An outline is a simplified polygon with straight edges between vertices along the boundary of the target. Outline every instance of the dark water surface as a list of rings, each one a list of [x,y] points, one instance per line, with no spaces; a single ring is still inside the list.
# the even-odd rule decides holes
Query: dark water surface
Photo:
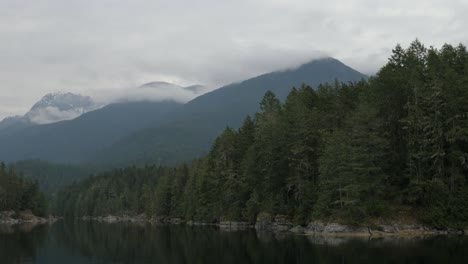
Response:
[[[210,264],[231,263],[392,263],[468,263],[468,237],[436,237],[424,239],[392,238],[369,239],[365,238],[343,239],[336,238],[332,239],[306,236],[265,233],[252,231],[232,232],[222,231],[212,228],[177,226],[160,226],[128,224],[102,224],[94,222],[61,222],[50,225],[32,227],[24,226],[8,227],[0,225],[0,264],[17,263],[58,263],[62,264],[87,263],[196,263]]]

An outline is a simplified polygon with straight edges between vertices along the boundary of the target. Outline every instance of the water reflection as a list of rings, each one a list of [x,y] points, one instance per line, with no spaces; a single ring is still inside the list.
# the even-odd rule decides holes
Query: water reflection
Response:
[[[48,226],[44,225],[38,226],[31,224],[27,224],[23,225],[17,225],[13,226],[5,225],[0,225],[0,263],[23,263],[33,260],[37,253],[37,249],[44,244],[48,234]]]
[[[427,239],[391,238],[370,239],[366,238],[329,238],[291,235],[249,231],[227,232],[207,227],[161,226],[126,224],[106,224],[79,221],[65,222],[61,221],[51,226],[38,226],[28,230],[22,227],[0,227],[0,263],[125,263],[285,263],[468,263],[468,237],[435,237]]]

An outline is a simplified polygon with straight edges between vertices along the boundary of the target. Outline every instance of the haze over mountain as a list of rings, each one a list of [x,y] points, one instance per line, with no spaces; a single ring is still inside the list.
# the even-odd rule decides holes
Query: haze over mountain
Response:
[[[207,88],[201,85],[193,85],[185,87],[170,83],[161,81],[154,81],[156,82],[152,82],[141,85],[143,86],[138,87],[139,89],[157,91],[169,91],[173,92],[176,90],[182,90],[187,91],[195,95],[197,95],[203,93],[206,89]]]
[[[333,82],[337,79],[344,82],[360,80],[367,77],[334,59],[328,58],[313,61],[293,69],[266,74],[238,83],[228,85],[200,96],[183,105],[172,100],[153,101],[147,90],[161,98],[170,98],[171,91],[194,94],[204,90],[203,86],[194,86],[184,87],[164,82],[151,82],[138,87],[134,95],[142,96],[129,97],[127,101],[111,104],[103,108],[88,112],[74,119],[48,124],[30,126],[11,133],[0,133],[0,160],[14,161],[28,159],[41,159],[56,162],[90,162],[103,163],[113,166],[131,164],[160,163],[164,164],[193,159],[203,153],[219,133],[227,126],[237,127],[247,115],[256,112],[260,101],[267,90],[272,90],[282,101],[293,86],[299,86],[304,83],[316,87],[319,83]],[[48,96],[34,107],[32,113],[37,113],[37,109],[56,109],[75,114],[83,112],[91,106],[91,99],[84,97],[75,104],[69,100],[61,103],[52,103],[57,96]],[[69,94],[63,98],[73,98]],[[39,120],[36,114],[33,120]]]
[[[104,105],[112,103],[146,101],[162,101],[166,100],[175,101],[181,103],[185,103],[206,92],[207,88],[201,85],[193,85],[185,87],[172,83],[161,81],[152,81],[136,87],[131,87],[107,89],[95,91],[90,91],[97,102]]]
[[[192,98],[206,89],[200,85],[191,86],[187,88],[166,82],[152,82],[132,89],[127,89],[123,92],[110,95],[102,102],[96,103],[91,97],[61,92],[48,94],[39,101],[23,116],[5,118],[0,124],[0,141],[2,146],[0,153],[5,153],[5,160],[34,159],[38,158],[58,162],[75,162],[82,161],[87,155],[92,154],[134,131],[156,122],[166,114],[181,105],[176,100],[185,100],[181,94],[187,94],[186,98]],[[104,101],[111,103],[103,107]]]
[[[111,104],[100,109],[86,113],[75,119],[50,124],[31,126],[3,136],[0,133],[0,160],[5,160],[9,161],[29,159],[40,159],[58,162],[77,162],[82,161],[91,154],[111,144],[122,137],[145,126],[158,121],[162,118],[169,112],[176,108],[181,104],[171,101],[164,101],[160,102],[128,102]]]
[[[220,134],[226,126],[238,127],[246,116],[258,110],[259,104],[266,91],[271,90],[283,101],[292,87],[297,87],[304,83],[311,85],[315,88],[321,83],[333,83],[336,79],[343,82],[358,81],[368,77],[332,58],[326,58],[312,61],[297,68],[288,70],[269,73],[238,83],[228,85],[198,97],[184,105],[162,122],[150,128],[141,130],[119,141],[92,158],[92,160],[105,162],[114,165],[156,163],[166,164],[196,158],[208,148],[216,136]]]
[[[53,123],[65,120],[73,119],[85,113],[95,109],[97,107],[91,97],[70,93],[56,92],[47,94],[40,100],[34,104],[30,110],[24,116],[14,116],[3,119],[0,123],[0,133],[5,133],[6,128],[11,131],[30,126]]]

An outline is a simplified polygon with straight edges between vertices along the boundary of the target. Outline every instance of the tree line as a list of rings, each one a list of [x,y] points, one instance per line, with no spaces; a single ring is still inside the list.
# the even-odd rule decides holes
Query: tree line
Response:
[[[31,210],[36,216],[45,216],[48,210],[47,201],[43,193],[39,191],[38,182],[17,175],[12,165],[8,169],[4,162],[0,163],[0,211],[9,211],[11,210],[16,211]]]
[[[254,222],[260,213],[289,216],[294,223],[305,224],[312,219],[337,220],[357,223],[374,219],[398,217],[411,218],[441,227],[468,227],[468,184],[468,53],[465,46],[444,45],[439,49],[425,46],[417,40],[405,48],[396,46],[387,64],[372,78],[353,83],[323,84],[314,89],[306,85],[292,89],[284,104],[271,92],[267,92],[260,104],[260,110],[252,117],[248,116],[238,129],[228,128],[217,138],[206,156],[189,164],[171,167],[126,168],[107,172],[65,189],[59,197],[58,211],[70,215],[101,215],[109,213],[139,213],[213,222],[225,220],[238,220]]]

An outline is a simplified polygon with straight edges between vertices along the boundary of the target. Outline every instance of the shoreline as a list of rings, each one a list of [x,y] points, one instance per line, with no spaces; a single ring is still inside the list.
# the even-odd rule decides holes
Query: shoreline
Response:
[[[306,226],[295,225],[281,217],[265,220],[264,218],[258,219],[255,224],[239,221],[222,221],[214,223],[199,221],[189,221],[179,218],[157,217],[148,218],[143,214],[136,216],[130,216],[126,215],[120,216],[111,215],[103,216],[85,216],[77,218],[83,221],[96,221],[102,223],[145,223],[167,225],[175,225],[198,226],[215,227],[222,231],[237,231],[250,230],[263,231],[275,233],[292,234],[312,236],[341,237],[420,237],[446,235],[468,235],[468,229],[456,229],[450,228],[438,229],[421,224],[403,224],[396,222],[388,222],[379,224],[355,226],[355,225],[342,224],[335,222],[312,221]]]
[[[20,211],[16,212],[12,210],[8,211],[0,211],[0,225],[9,225],[7,226],[17,225],[30,224],[37,225],[57,222],[62,217],[55,217],[51,215],[47,217],[43,217],[35,216],[30,210]]]

